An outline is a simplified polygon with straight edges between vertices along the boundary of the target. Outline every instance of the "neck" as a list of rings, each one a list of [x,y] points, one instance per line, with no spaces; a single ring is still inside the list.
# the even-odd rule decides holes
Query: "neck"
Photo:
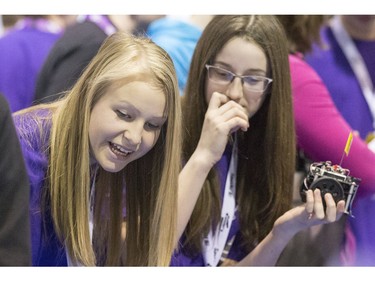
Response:
[[[350,36],[355,39],[368,41],[373,40],[375,40],[375,16],[357,15],[344,15],[346,16],[341,16],[341,18],[343,25]]]

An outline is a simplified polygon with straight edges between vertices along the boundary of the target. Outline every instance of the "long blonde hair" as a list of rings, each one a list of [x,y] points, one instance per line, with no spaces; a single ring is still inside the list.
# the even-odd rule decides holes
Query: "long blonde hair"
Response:
[[[53,115],[50,146],[50,162],[47,176],[50,186],[47,190],[51,203],[51,213],[57,234],[73,261],[88,266],[100,265],[165,266],[169,265],[171,255],[175,246],[178,175],[181,163],[180,152],[181,110],[176,75],[172,61],[166,52],[146,38],[138,38],[118,32],[108,38],[72,89],[63,99],[48,106],[43,105],[38,107],[56,108]],[[118,173],[109,173],[99,167],[95,184],[94,227],[92,242],[90,238],[89,222],[90,187],[94,169],[90,165],[90,150],[88,128],[92,108],[112,84],[131,79],[152,80],[153,86],[163,91],[166,96],[166,104],[165,113],[168,119],[163,126],[158,140],[153,148],[143,157],[134,161]],[[121,229],[124,208],[126,208],[126,241],[121,240]]]

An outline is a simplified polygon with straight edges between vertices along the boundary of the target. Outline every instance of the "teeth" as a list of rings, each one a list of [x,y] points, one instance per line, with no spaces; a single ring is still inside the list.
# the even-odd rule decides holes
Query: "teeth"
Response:
[[[118,150],[124,153],[128,154],[132,152],[133,151],[129,151],[120,146],[116,144],[113,144],[114,147]]]

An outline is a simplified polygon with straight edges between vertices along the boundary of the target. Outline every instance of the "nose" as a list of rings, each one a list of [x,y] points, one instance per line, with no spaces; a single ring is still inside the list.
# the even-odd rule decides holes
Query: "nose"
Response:
[[[243,95],[243,88],[242,79],[239,77],[234,77],[234,78],[227,88],[226,95],[232,100],[237,101],[241,99]]]
[[[142,139],[142,135],[143,133],[144,127],[142,122],[131,122],[130,124],[129,122],[127,127],[124,131],[124,136],[126,141],[126,145],[127,145],[129,149],[137,150],[138,149]]]

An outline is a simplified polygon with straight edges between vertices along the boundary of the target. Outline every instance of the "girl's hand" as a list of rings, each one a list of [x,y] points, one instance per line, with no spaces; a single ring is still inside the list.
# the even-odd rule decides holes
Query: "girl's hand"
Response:
[[[282,235],[282,233],[291,236],[302,230],[312,226],[334,222],[340,219],[344,212],[345,208],[345,201],[341,200],[336,204],[331,194],[327,192],[324,197],[326,205],[326,209],[324,209],[320,190],[318,188],[313,191],[309,189],[306,193],[306,203],[300,206],[298,206],[288,211],[278,219],[276,221],[274,225],[274,231]]]
[[[231,100],[225,95],[215,92],[212,96],[207,109],[200,139],[198,144],[197,149],[201,155],[204,155],[205,159],[213,166],[221,157],[225,149],[230,134],[240,129],[243,131],[247,131],[249,124],[248,116],[245,109],[237,103]]]
[[[328,223],[333,222],[338,220],[344,212],[345,206],[345,200],[338,201],[337,206],[331,194],[327,193],[323,196],[326,204],[326,209],[324,210],[320,189],[316,188],[313,192],[312,190],[308,190],[306,194],[306,205],[305,210],[309,215],[308,220],[311,222],[308,222],[308,226],[319,224],[323,221],[323,223]],[[313,222],[310,221],[313,220]]]

